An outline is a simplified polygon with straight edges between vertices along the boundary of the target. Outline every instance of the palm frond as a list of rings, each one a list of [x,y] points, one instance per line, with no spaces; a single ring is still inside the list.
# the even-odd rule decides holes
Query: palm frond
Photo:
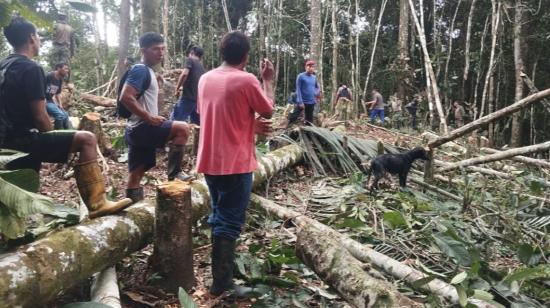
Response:
[[[50,198],[34,193],[25,190],[1,178],[0,179],[0,204],[6,207],[14,215],[22,218],[34,213],[50,213],[52,210],[53,202]]]

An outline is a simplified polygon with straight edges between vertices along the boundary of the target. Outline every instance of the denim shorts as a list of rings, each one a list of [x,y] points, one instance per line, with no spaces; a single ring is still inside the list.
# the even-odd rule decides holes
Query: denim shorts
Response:
[[[211,198],[212,212],[207,222],[212,226],[212,234],[232,240],[236,240],[240,235],[242,227],[245,223],[246,213],[250,200],[253,176],[252,173],[221,175],[205,175]]]
[[[156,149],[164,147],[168,140],[173,121],[165,121],[159,126],[154,126],[144,123],[142,123],[137,126],[127,128],[125,132],[125,139],[129,149],[128,156],[128,168],[130,172],[140,166],[144,166],[146,171],[152,168],[156,165]]]

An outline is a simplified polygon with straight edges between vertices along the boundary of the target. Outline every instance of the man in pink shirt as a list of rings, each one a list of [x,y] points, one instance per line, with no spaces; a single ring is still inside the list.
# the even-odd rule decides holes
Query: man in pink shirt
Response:
[[[235,245],[244,223],[253,181],[253,172],[257,167],[255,141],[255,133],[266,134],[271,130],[271,122],[266,120],[271,118],[273,110],[273,64],[266,59],[262,63],[261,68],[262,86],[254,75],[245,72],[250,46],[249,40],[242,32],[234,31],[224,35],[220,44],[220,52],[223,62],[221,66],[203,75],[199,82],[197,100],[201,126],[197,163],[197,171],[205,174],[205,178],[210,192],[212,203],[212,211],[208,221],[212,228],[212,267],[213,283],[210,289],[211,295],[218,296],[228,290],[238,297],[246,296],[252,289],[235,285],[233,281],[233,268]],[[255,113],[260,114],[257,119]]]

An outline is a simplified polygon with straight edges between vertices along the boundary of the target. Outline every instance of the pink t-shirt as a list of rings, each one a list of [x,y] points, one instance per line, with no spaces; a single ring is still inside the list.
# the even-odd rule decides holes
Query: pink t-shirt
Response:
[[[257,78],[252,74],[230,67],[220,67],[202,75],[199,82],[197,100],[197,110],[200,116],[200,132],[197,162],[197,171],[208,175],[223,175],[253,172],[257,167],[254,132],[255,124],[255,113],[270,113],[273,109],[272,102],[266,97]]]

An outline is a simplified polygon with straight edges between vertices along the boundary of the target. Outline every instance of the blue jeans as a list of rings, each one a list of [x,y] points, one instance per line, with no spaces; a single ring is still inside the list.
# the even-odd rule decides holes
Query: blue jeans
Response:
[[[184,121],[198,125],[200,124],[200,118],[197,112],[197,105],[196,101],[186,100],[184,98],[180,98],[174,107],[173,111],[171,115],[171,120],[180,121]],[[190,122],[189,120],[190,117]]]
[[[54,120],[59,121],[64,121],[68,120],[68,113],[62,109],[56,104],[52,101],[47,101],[46,108],[48,115],[54,118]]]
[[[212,226],[212,232],[213,236],[218,236],[233,240],[238,239],[245,221],[247,208],[249,204],[250,194],[251,194],[253,177],[252,173],[246,173],[242,174],[220,175],[205,175],[206,182],[210,192],[211,200],[212,212],[207,222]]]
[[[372,123],[377,115],[380,119],[382,124],[384,123],[384,110],[382,109],[374,109],[371,111],[370,120]]]

